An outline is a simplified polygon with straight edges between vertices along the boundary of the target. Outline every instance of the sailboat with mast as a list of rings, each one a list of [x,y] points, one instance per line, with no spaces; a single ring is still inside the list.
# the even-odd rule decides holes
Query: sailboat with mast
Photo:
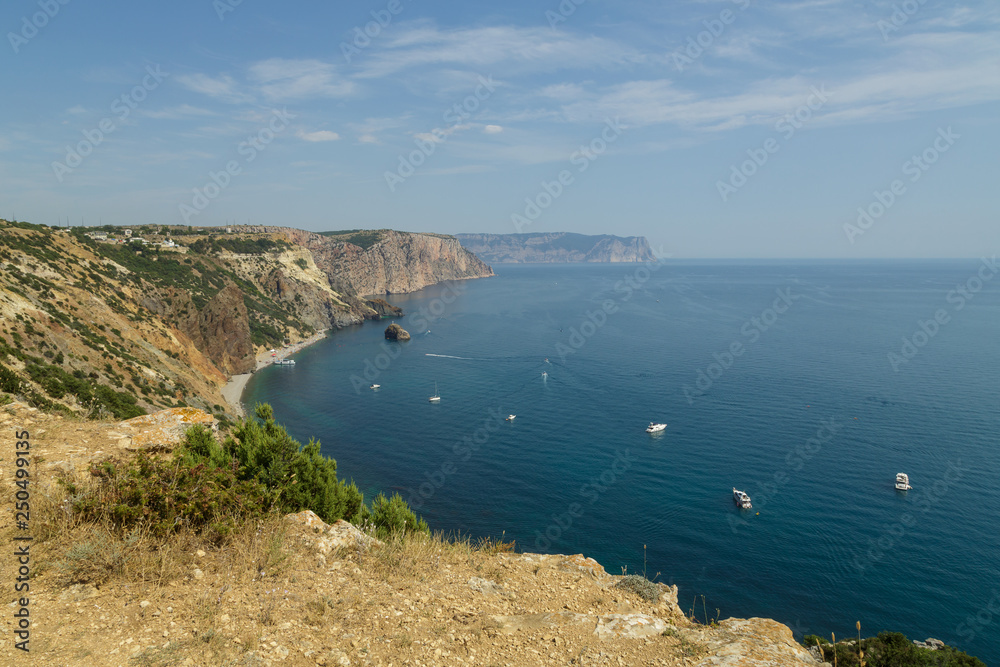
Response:
[[[435,391],[433,395],[429,397],[429,402],[434,403],[440,402],[441,398],[439,394],[436,381],[435,383]]]

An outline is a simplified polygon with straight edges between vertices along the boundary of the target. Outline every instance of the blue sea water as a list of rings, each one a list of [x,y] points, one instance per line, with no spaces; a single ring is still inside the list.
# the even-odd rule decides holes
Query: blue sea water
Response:
[[[773,617],[802,634],[852,636],[860,619],[864,635],[892,629],[916,639],[936,637],[999,665],[1000,595],[1000,454],[997,449],[1000,285],[989,264],[973,259],[929,261],[669,261],[660,265],[498,265],[496,278],[441,285],[388,299],[408,312],[400,323],[413,335],[408,343],[386,343],[383,322],[343,329],[296,355],[297,366],[260,370],[246,389],[245,403],[270,402],[288,431],[304,442],[314,436],[338,463],[339,476],[354,479],[367,496],[399,491],[435,529],[516,540],[519,550],[592,555],[611,573],[639,572],[679,586],[681,607],[699,616]],[[731,500],[733,486],[751,494],[755,509],[739,511]],[[914,490],[895,492],[894,475],[907,471]],[[670,424],[661,435],[644,433],[650,420]],[[436,385],[442,400],[428,403]]]

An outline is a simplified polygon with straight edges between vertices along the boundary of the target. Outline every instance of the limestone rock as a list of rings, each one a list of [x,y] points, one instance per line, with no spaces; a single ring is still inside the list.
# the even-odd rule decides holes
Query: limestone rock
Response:
[[[385,338],[391,340],[405,341],[410,339],[410,334],[397,324],[392,322],[385,331]]]
[[[187,429],[196,424],[200,424],[214,430],[216,426],[216,420],[211,415],[194,408],[170,408],[120,422],[116,426],[123,434],[122,442],[127,440],[126,449],[139,449],[152,446],[171,447],[181,442]]]
[[[594,633],[599,639],[626,638],[639,638],[656,636],[661,634],[667,629],[668,624],[662,620],[645,614],[612,614],[599,617]]]
[[[350,549],[365,550],[374,545],[382,545],[381,541],[365,534],[347,521],[339,520],[332,525],[326,523],[310,510],[305,510],[297,513],[286,515],[285,520],[291,525],[293,534],[297,536],[300,543],[308,549],[316,553],[321,564],[326,565],[327,556],[341,549]]]
[[[385,317],[401,317],[404,311],[400,308],[392,305],[383,299],[379,298],[365,300],[365,304],[374,311],[374,319],[379,319]]]

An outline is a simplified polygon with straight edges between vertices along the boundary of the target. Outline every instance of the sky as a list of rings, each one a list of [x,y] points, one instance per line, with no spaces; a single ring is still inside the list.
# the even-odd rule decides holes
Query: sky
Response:
[[[994,2],[793,0],[766,3],[755,0],[548,0],[500,3],[387,0],[279,3],[262,0],[183,0],[125,3],[96,0],[9,0],[0,9],[0,88],[0,217],[46,224],[269,224],[317,231],[368,228],[455,233],[571,232],[646,236],[657,253],[678,258],[779,258],[978,257],[999,251],[1000,4]]]

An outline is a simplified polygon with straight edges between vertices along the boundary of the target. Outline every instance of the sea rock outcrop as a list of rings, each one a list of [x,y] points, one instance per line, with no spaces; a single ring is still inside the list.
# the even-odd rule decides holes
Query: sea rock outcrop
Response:
[[[389,340],[405,341],[410,340],[410,334],[397,324],[392,322],[385,330],[385,338]]]
[[[610,235],[586,235],[562,232],[553,233],[501,234],[460,234],[456,235],[463,246],[485,261],[499,263],[606,262],[643,262],[656,260],[645,237],[621,237]]]
[[[372,319],[377,319],[385,317],[400,317],[404,314],[401,308],[392,305],[383,299],[379,298],[371,299],[365,300],[365,304],[374,311],[375,315]]]

